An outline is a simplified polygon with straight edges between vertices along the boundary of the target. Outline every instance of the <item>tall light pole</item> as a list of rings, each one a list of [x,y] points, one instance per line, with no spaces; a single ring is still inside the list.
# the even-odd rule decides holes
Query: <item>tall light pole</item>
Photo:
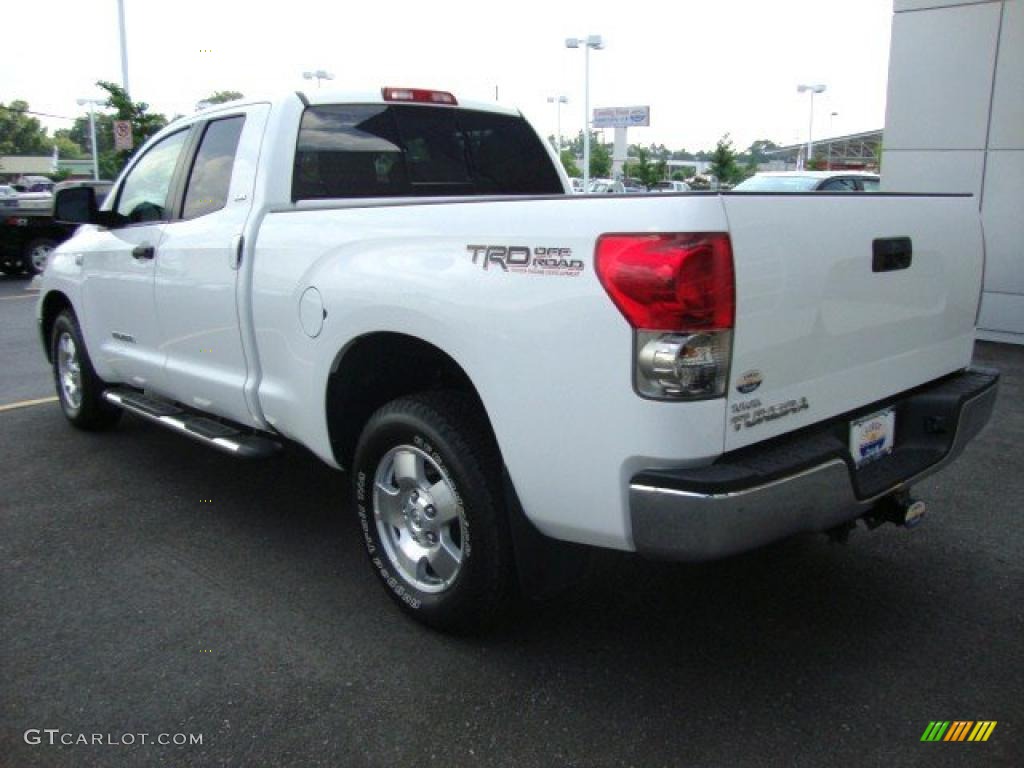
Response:
[[[320,88],[321,80],[333,80],[335,76],[323,69],[319,69],[315,71],[309,71],[303,72],[303,78],[309,80],[316,79],[318,88]]]
[[[588,191],[589,182],[590,144],[590,119],[589,96],[589,49],[601,50],[604,46],[603,41],[600,35],[590,35],[585,38],[567,38],[565,42],[566,47],[575,49],[583,45],[585,52],[584,114],[584,132],[583,185],[584,193]]]
[[[89,109],[90,138],[91,142],[94,180],[99,180],[98,165],[98,159],[96,135],[95,125],[94,108],[97,105],[103,105],[105,102],[99,99],[93,99],[79,98],[76,103],[81,106],[88,104]]]
[[[838,116],[839,112],[832,111],[830,114],[830,119],[829,132],[830,136],[828,150],[828,170],[832,170],[832,146],[835,138],[834,131],[834,119]]]
[[[560,126],[560,113],[561,105],[569,103],[568,97],[564,95],[552,96],[547,97],[548,103],[554,103],[556,106],[556,153],[560,159],[561,153],[561,144],[562,136]]]
[[[118,0],[119,34],[120,32],[120,51],[122,74],[122,85],[125,93],[130,95],[129,87],[126,34],[124,7],[124,0]]]
[[[809,121],[808,136],[805,163],[805,169],[812,159],[813,147],[813,99],[815,94],[824,92],[827,87],[823,84],[800,84],[796,87],[798,92],[809,92],[810,96]]]

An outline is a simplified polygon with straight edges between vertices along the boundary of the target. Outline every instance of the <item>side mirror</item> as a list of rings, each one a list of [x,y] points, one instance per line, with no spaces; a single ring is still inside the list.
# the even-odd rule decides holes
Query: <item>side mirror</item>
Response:
[[[56,193],[54,204],[54,217],[57,222],[69,224],[95,224],[106,227],[117,226],[119,218],[116,213],[98,210],[96,191],[92,186],[83,186],[63,189]]]
[[[67,188],[59,191],[55,195],[54,209],[54,217],[59,223],[80,224],[98,223],[98,208],[94,189],[89,186]]]

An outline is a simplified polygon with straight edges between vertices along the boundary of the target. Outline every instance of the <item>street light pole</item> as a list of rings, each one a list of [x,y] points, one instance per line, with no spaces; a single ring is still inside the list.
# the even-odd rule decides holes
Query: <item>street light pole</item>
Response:
[[[314,71],[309,71],[303,72],[303,78],[309,80],[316,79],[318,89],[320,88],[321,80],[333,80],[335,75],[322,69]]]
[[[130,94],[129,87],[126,33],[124,7],[124,0],[118,0],[119,33],[120,35],[120,52],[122,75],[122,85],[126,94]]]
[[[588,191],[590,168],[590,119],[589,96],[589,52],[592,48],[598,50],[603,49],[604,45],[601,35],[590,35],[586,38],[568,38],[565,42],[567,48],[579,48],[582,43],[585,49],[584,115],[584,131],[583,186],[584,192]]]
[[[562,137],[560,125],[560,109],[562,104],[566,104],[570,101],[566,95],[559,95],[557,96],[548,96],[547,101],[556,105],[556,153],[560,159],[561,153],[561,143]]]
[[[805,169],[811,161],[813,154],[813,99],[815,94],[824,92],[827,87],[823,84],[817,84],[809,85],[800,83],[797,87],[798,92],[809,92],[810,96],[810,107],[808,137],[805,161]]]
[[[99,181],[97,143],[96,136],[94,110],[94,105],[104,103],[103,101],[95,99],[83,99],[77,99],[78,106],[88,104],[89,110],[90,138],[91,142],[94,180]]]

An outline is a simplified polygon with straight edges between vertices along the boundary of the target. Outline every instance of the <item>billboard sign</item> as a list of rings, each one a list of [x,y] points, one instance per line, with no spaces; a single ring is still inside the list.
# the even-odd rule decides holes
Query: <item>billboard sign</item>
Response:
[[[633,106],[631,107],[596,108],[593,111],[593,128],[631,127],[650,126],[650,106]]]

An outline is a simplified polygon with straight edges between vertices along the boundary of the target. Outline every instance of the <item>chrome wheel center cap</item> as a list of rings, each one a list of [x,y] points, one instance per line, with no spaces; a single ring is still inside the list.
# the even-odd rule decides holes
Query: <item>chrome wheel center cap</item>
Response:
[[[425,533],[430,527],[427,515],[425,511],[431,502],[421,491],[416,498],[410,497],[406,503],[403,513],[407,525],[416,540],[426,544],[426,541],[421,541],[424,537]]]

